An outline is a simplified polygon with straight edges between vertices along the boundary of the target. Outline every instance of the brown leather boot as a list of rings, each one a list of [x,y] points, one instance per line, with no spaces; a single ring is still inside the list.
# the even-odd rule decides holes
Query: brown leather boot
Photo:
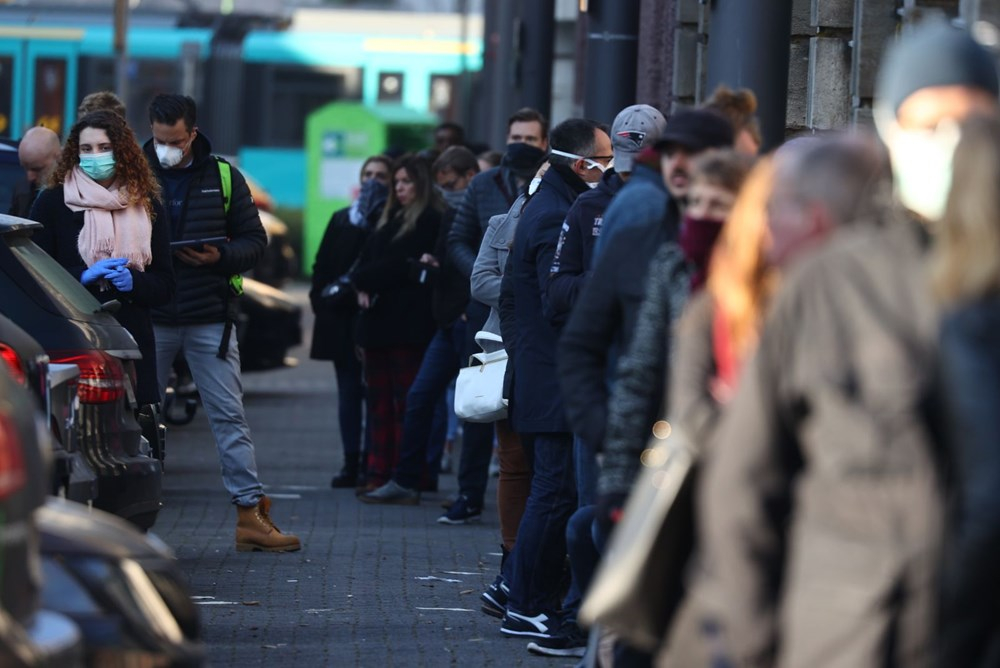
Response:
[[[275,552],[296,551],[301,549],[301,543],[296,536],[289,534],[283,534],[272,521],[269,515],[271,500],[263,495],[256,506],[237,506],[238,516],[236,531],[236,549],[241,552],[252,551],[266,551]]]

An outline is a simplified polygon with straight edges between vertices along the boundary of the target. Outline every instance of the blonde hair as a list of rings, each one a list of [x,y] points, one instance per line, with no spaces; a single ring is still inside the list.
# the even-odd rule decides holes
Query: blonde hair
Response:
[[[935,294],[942,303],[953,304],[974,300],[1000,292],[1000,120],[990,117],[972,119],[963,125],[961,137],[954,154],[952,185],[943,219],[940,223],[931,261],[931,278]]]
[[[706,289],[712,296],[717,307],[725,317],[734,351],[741,361],[753,349],[764,312],[777,284],[778,272],[766,259],[766,250],[769,240],[767,206],[774,184],[774,162],[770,157],[759,161],[746,178],[723,228],[712,255]]]

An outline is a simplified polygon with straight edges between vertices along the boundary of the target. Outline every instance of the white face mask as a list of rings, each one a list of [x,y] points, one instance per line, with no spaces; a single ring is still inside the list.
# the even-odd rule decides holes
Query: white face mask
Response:
[[[595,189],[599,184],[599,182],[585,182],[588,188],[593,189]]]
[[[155,144],[155,150],[156,154],[162,167],[169,169],[179,164],[183,157],[183,150],[179,148],[162,144]]]
[[[939,221],[944,214],[952,182],[953,162],[954,153],[960,137],[959,125],[951,120],[944,120],[934,130],[905,130],[896,123],[894,116],[890,118],[883,116],[877,124],[879,132],[888,148],[893,169],[897,192],[901,202],[910,210],[930,221]]]
[[[598,169],[602,174],[613,166],[613,158],[609,163],[607,167],[592,159],[575,154],[552,149],[550,152],[553,154],[568,158],[583,160],[588,169]]]

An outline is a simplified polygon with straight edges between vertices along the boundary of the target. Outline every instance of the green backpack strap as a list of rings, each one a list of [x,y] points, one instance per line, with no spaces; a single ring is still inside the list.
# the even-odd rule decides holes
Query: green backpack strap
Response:
[[[219,170],[224,209],[227,216],[227,236],[229,236],[228,221],[232,191],[232,168],[228,162],[216,156],[217,165]],[[227,318],[224,328],[222,339],[217,354],[218,359],[226,359],[228,353],[229,341],[232,331],[233,318]],[[239,274],[233,274],[229,279],[229,293],[226,297],[233,296],[237,297],[243,295],[243,277]]]
[[[226,161],[216,157],[218,167],[220,175],[221,185],[225,212],[228,214],[230,207],[232,188],[232,174],[231,165]]]

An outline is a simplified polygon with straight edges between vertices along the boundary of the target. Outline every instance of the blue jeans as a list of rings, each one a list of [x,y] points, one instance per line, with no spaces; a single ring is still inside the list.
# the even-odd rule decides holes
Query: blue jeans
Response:
[[[345,470],[355,474],[359,468],[364,430],[364,405],[365,401],[362,365],[355,355],[350,355],[345,358],[334,361],[337,389],[339,429],[342,443]]]
[[[573,448],[574,452],[574,462],[577,488],[578,504],[579,508],[597,503],[597,482],[599,473],[596,454],[583,438],[574,436]]]
[[[161,397],[163,397],[171,366],[178,353],[183,352],[197,387],[216,441],[224,484],[234,503],[241,506],[255,506],[263,495],[262,486],[258,479],[254,448],[243,405],[240,360],[235,328],[231,333],[226,359],[217,358],[224,327],[223,322],[196,325],[174,326],[153,325],[156,344],[157,369]]]
[[[446,415],[438,413],[442,401],[451,382],[457,375],[465,339],[465,323],[459,319],[453,326],[437,331],[424,353],[420,368],[407,394],[399,461],[394,476],[395,482],[404,487],[414,489],[418,487],[428,459],[428,446],[432,433],[437,432],[443,442],[443,433],[446,426]]]
[[[482,508],[489,479],[489,465],[492,458],[495,430],[493,423],[479,423],[465,422],[463,426],[462,448],[457,475],[460,494],[466,496],[473,507]],[[475,341],[475,334],[482,329],[490,312],[490,308],[472,299],[466,310],[467,319],[463,352],[460,362],[462,368],[467,366],[470,355],[482,351]]]
[[[563,604],[563,609],[575,617],[592,580],[602,553],[597,549],[597,528],[595,524],[596,505],[583,505],[571,516],[566,529],[566,539],[571,575],[571,585]]]
[[[511,556],[509,608],[518,613],[532,615],[557,610],[560,604],[558,587],[561,582],[566,553],[566,526],[577,505],[573,459],[573,436],[568,433],[533,434],[533,473],[530,492],[518,532],[516,545]]]

